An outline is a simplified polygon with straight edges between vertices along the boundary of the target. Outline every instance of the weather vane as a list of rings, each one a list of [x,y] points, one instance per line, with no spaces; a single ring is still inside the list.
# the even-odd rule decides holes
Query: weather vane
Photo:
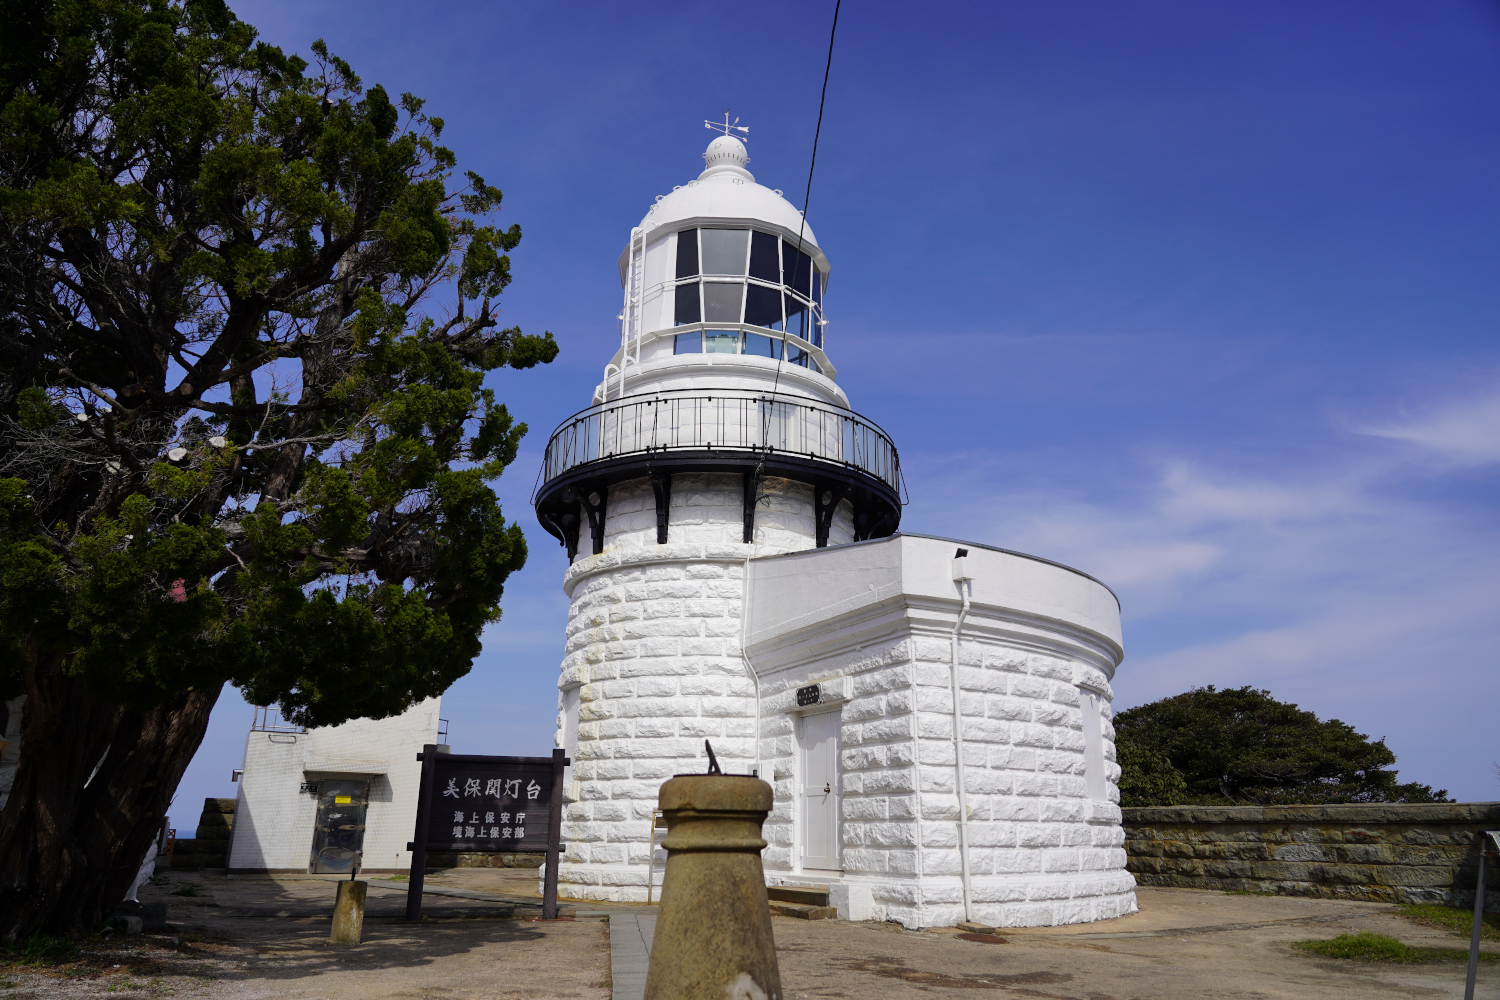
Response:
[[[729,119],[730,111],[726,109],[724,122],[720,123],[712,120],[705,120],[705,127],[709,129],[719,131],[726,135],[730,135],[734,132],[743,133],[743,136],[734,136],[748,142],[748,126],[738,126],[739,116],[735,117],[732,123]]]

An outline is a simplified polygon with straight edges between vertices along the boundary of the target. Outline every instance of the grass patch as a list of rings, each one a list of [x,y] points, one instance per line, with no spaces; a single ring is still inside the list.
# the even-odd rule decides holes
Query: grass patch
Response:
[[[378,880],[387,881],[409,881],[409,874],[398,874],[381,878]]]
[[[1467,949],[1416,947],[1409,946],[1389,936],[1367,932],[1358,932],[1329,939],[1295,942],[1296,948],[1325,957],[1355,960],[1400,963],[1418,963],[1448,961],[1467,961],[1468,953]],[[1500,955],[1492,953],[1481,953],[1480,960],[1489,962],[1500,961]]]
[[[1462,908],[1438,905],[1409,904],[1398,907],[1400,914],[1418,924],[1445,929],[1465,938],[1469,938],[1472,932],[1473,912],[1471,908]],[[1500,914],[1486,913],[1483,918],[1483,927],[1481,935],[1483,940],[1500,940]]]
[[[64,964],[76,959],[77,951],[75,943],[68,937],[36,934],[25,941],[0,945],[0,963],[32,966],[44,966]]]

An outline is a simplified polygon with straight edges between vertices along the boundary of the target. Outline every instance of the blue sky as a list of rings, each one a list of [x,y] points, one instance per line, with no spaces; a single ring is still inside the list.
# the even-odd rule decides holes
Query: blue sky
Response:
[[[1118,709],[1205,685],[1255,685],[1390,743],[1404,778],[1448,788],[1460,800],[1500,800],[1493,718],[1500,639],[1500,530],[1495,519],[1500,449],[1500,6],[1475,0],[905,4],[848,2],[840,20],[809,217],[832,264],[827,347],[854,406],[895,436],[912,496],[902,527],[1033,552],[1077,566],[1111,584],[1123,600],[1127,656],[1115,679]],[[653,198],[702,170],[703,120],[729,108],[751,126],[751,171],[799,202],[805,184],[833,3],[511,4],[258,0],[234,5],[270,41],[301,53],[321,36],[369,82],[426,97],[460,163],[505,190],[504,222],[523,226],[505,317],[530,332],[555,331],[563,353],[548,369],[497,374],[492,384],[532,433],[498,490],[532,546],[473,670],[444,697],[455,751],[536,754],[550,746],[566,601],[558,586],[566,560],[526,504],[548,432],[588,398],[615,343],[620,294],[614,260]],[[227,690],[179,794],[175,823],[190,828],[203,795],[231,795],[251,710]]]

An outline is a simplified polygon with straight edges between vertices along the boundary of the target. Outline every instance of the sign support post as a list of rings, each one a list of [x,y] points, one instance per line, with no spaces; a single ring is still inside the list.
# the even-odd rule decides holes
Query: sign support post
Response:
[[[420,921],[428,852],[510,851],[545,855],[543,919],[556,919],[565,769],[572,763],[563,749],[555,749],[549,758],[440,754],[436,745],[426,744],[418,758],[423,764],[418,796],[415,837],[407,846],[412,855],[405,920]],[[547,817],[544,825],[541,815],[545,809]]]
[[[407,846],[412,855],[405,920],[413,922],[420,922],[427,855],[427,831],[431,808],[433,779],[436,769],[437,746],[432,744],[426,744],[418,758],[423,764],[420,783],[414,840]]]
[[[543,903],[543,919],[550,920],[557,918],[557,892],[560,856],[560,832],[562,816],[564,768],[569,762],[563,749],[554,749],[552,755],[552,792],[550,797],[547,835],[548,843],[545,865]]]

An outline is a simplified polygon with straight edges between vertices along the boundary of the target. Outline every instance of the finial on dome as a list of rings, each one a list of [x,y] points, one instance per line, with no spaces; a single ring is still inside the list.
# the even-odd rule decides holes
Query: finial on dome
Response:
[[[726,108],[725,120],[722,124],[707,119],[704,123],[706,128],[722,132],[725,136],[730,136],[733,131],[743,133],[744,137],[743,141],[748,142],[748,126],[738,126],[740,118],[736,116],[732,124],[729,120],[730,111]]]

